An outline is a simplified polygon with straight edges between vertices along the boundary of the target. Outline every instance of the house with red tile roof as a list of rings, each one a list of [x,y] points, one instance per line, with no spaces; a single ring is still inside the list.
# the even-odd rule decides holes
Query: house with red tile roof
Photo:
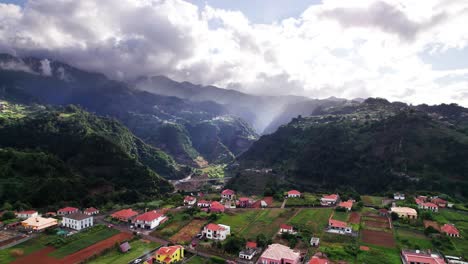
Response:
[[[335,206],[339,199],[339,195],[337,194],[332,194],[330,195],[325,195],[320,199],[321,201],[321,205],[324,206]]]
[[[257,248],[257,244],[256,242],[248,241],[246,243],[246,248]]]
[[[425,210],[429,210],[433,212],[438,212],[438,205],[435,204],[430,202],[424,202],[419,204],[418,203],[418,208],[421,209]]]
[[[414,250],[403,250],[401,253],[401,259],[403,263],[404,264],[413,264],[417,263],[424,264],[446,264],[446,262],[442,256],[438,254],[418,250],[412,251]]]
[[[198,207],[203,208],[209,208],[211,205],[211,201],[201,200],[199,200],[197,204]]]
[[[294,229],[294,227],[290,225],[285,224],[281,224],[280,227],[279,233],[282,234],[286,233],[293,234],[297,233]]]
[[[330,218],[328,224],[328,229],[327,231],[331,233],[344,234],[351,234],[352,232],[352,227],[350,226],[345,222],[333,219]]]
[[[135,227],[145,229],[153,229],[168,220],[168,219],[165,215],[154,210],[153,211],[149,211],[140,215],[137,216],[134,220]]]
[[[99,214],[99,210],[97,208],[91,207],[90,208],[86,208],[83,212],[84,214],[89,215],[95,215]]]
[[[156,259],[157,263],[177,263],[181,261],[184,257],[184,250],[183,246],[179,245],[176,245],[172,246],[168,246],[159,248],[155,253],[155,257],[154,258]]]
[[[218,240],[225,240],[228,235],[230,235],[230,227],[226,225],[210,223],[211,224],[206,225],[202,231],[202,233],[207,239]]]
[[[351,200],[347,200],[349,201],[341,202],[339,203],[338,206],[339,207],[345,208],[347,211],[351,211],[353,205],[353,201]]]
[[[460,237],[460,233],[458,229],[452,224],[444,224],[441,228],[442,233],[446,234],[447,236],[454,237]]]
[[[24,210],[26,211],[22,211],[15,213],[16,217],[20,219],[27,219],[31,217],[36,217],[38,216],[38,212],[34,210]]]
[[[431,202],[437,205],[442,208],[448,207],[447,206],[448,202],[447,201],[443,199],[438,197],[433,197],[435,198],[431,199]]]
[[[291,190],[287,192],[287,197],[290,198],[296,198],[301,197],[301,192],[300,192],[297,190]]]
[[[127,222],[131,222],[133,218],[137,216],[138,214],[138,212],[137,212],[130,208],[131,209],[124,209],[111,214],[111,217],[120,221]]]
[[[57,215],[65,215],[77,213],[79,212],[79,209],[74,207],[64,207],[66,208],[62,208],[57,211]]]
[[[196,197],[192,196],[186,196],[184,199],[184,204],[187,205],[191,206],[196,204],[197,200]]]
[[[238,207],[244,208],[248,208],[252,207],[253,203],[253,200],[247,197],[240,197],[238,203]]]
[[[245,247],[244,249],[240,251],[239,256],[240,259],[252,260],[255,255],[256,255],[258,250],[257,245],[257,243],[253,242],[247,242]]]
[[[299,264],[300,262],[300,253],[286,246],[279,244],[272,244],[268,246],[268,247],[263,253],[260,257],[257,263],[282,263]]]
[[[325,254],[321,253],[316,253],[310,260],[308,263],[311,264],[329,264],[331,263]]]
[[[222,199],[233,200],[236,198],[235,191],[234,191],[230,189],[226,189],[221,192],[221,197]]]
[[[220,203],[221,202],[213,201],[210,206],[210,212],[215,213],[223,213],[225,210],[225,206]]]

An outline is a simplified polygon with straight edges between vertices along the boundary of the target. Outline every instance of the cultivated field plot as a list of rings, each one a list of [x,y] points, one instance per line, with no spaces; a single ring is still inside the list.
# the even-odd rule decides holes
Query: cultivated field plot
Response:
[[[396,244],[393,235],[394,234],[390,232],[371,230],[365,229],[361,231],[362,242],[370,244],[385,247],[395,247]]]
[[[373,196],[361,196],[362,202],[363,200],[364,205],[369,206],[379,207],[382,206],[383,197]]]
[[[230,226],[231,230],[231,233],[239,233],[255,220],[263,211],[259,209],[260,210],[252,209],[238,209],[235,211],[229,211],[224,214],[222,214],[220,218],[216,221],[216,223]]]
[[[255,210],[260,212],[255,219],[247,224],[244,228],[240,230],[239,234],[247,239],[255,239],[257,235],[262,234],[268,237],[273,237],[279,230],[280,224],[287,223],[290,218],[299,211],[296,209],[281,209],[273,208],[275,209],[263,210]]]
[[[293,217],[287,222],[292,225],[296,228],[300,230],[308,230],[314,234],[318,234],[323,233],[324,229],[328,225],[328,220],[333,211],[333,208],[319,208],[315,209],[302,209]]]
[[[365,228],[373,230],[382,231],[389,231],[391,228],[390,221],[389,223],[389,218],[381,216],[371,213],[367,212],[369,213],[364,213],[364,215],[361,219],[361,221]]]
[[[428,237],[427,238],[423,232],[416,230],[409,229],[403,228],[395,228],[395,233],[398,244],[402,247],[407,248],[433,249],[433,246],[431,241]]]
[[[351,213],[339,211],[335,211],[333,214],[333,219],[346,222],[348,221],[350,214]]]
[[[359,224],[361,220],[361,216],[360,213],[356,212],[351,212],[349,218],[348,222],[352,224]]]
[[[144,240],[138,240],[130,242],[131,250],[126,253],[121,253],[117,248],[105,254],[94,259],[87,263],[92,264],[125,264],[138,257],[160,246],[160,244]]]
[[[173,213],[173,217],[171,218],[171,222],[163,225],[156,230],[151,233],[150,235],[157,237],[169,238],[170,237],[174,235],[185,226],[190,223],[191,219],[190,218],[186,219],[183,218],[183,214],[179,213]]]
[[[435,220],[442,225],[446,223],[451,223],[455,225],[460,232],[461,238],[452,238],[451,240],[455,248],[456,249],[443,252],[450,255],[463,255],[468,256],[468,216],[468,212],[449,210],[451,209],[445,209],[438,211],[440,212],[434,215]]]
[[[14,232],[8,231],[0,231],[0,247],[3,246],[4,246],[19,240],[25,238],[26,236],[22,234]]]
[[[361,251],[358,255],[355,263],[373,263],[386,264],[401,263],[401,261],[399,251],[397,248],[390,248],[374,246],[370,246],[370,250],[368,251]]]
[[[315,195],[308,193],[303,193],[302,197],[298,198],[287,198],[286,205],[288,207],[302,206],[306,207],[311,206],[318,206],[320,203],[319,197]]]
[[[170,237],[170,241],[171,241],[175,243],[183,243],[181,244],[189,243],[201,230],[205,225],[208,222],[205,220],[192,220],[189,224],[185,226],[178,232],[174,235]]]

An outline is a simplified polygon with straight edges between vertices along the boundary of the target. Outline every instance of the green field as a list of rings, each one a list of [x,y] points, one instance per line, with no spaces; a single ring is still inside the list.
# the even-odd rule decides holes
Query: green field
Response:
[[[40,250],[46,247],[47,242],[49,238],[46,234],[41,234],[37,237],[29,240],[25,242],[10,248],[6,249],[0,250],[0,263],[9,263],[16,259],[10,254],[14,250],[20,250],[22,251],[24,256]]]
[[[213,259],[204,258],[199,256],[195,256],[191,258],[184,264],[212,264],[221,263],[225,263],[225,261],[224,260],[219,258]]]
[[[455,225],[460,232],[462,238],[451,238],[451,240],[454,245],[455,249],[453,250],[444,250],[443,252],[447,254],[463,255],[468,258],[468,213],[466,212],[447,209],[441,209],[438,214],[434,214],[434,219],[442,225],[446,223],[451,223]]]
[[[110,237],[119,233],[121,231],[115,230],[117,229],[108,228],[104,226],[96,226],[88,230],[83,231],[72,236],[66,239],[66,243],[60,246],[54,251],[50,253],[50,256],[54,257],[59,259],[78,251]]]
[[[288,207],[303,206],[316,206],[320,204],[319,197],[315,195],[308,193],[303,193],[301,198],[287,198],[286,202],[286,206]]]
[[[328,224],[328,220],[333,210],[332,208],[326,208],[322,209],[303,209],[296,215],[287,222],[292,225],[300,231],[302,230],[306,230],[314,234],[318,234],[322,233],[324,229]]]
[[[168,238],[175,234],[181,229],[189,223],[192,221],[191,217],[183,214],[181,213],[173,213],[169,223],[165,223],[152,232],[151,235],[158,237]]]
[[[224,170],[226,166],[227,165],[213,165],[209,166],[200,170],[201,174],[205,174],[210,178],[224,178]]]
[[[412,230],[400,228],[395,228],[395,232],[397,243],[403,248],[411,248],[428,249],[432,249],[433,247],[431,241],[428,237],[426,237],[424,233],[416,230]]]
[[[333,219],[341,221],[347,222],[349,217],[349,213],[348,212],[336,211],[335,211],[333,215]]]
[[[255,220],[262,211],[258,210],[241,210],[243,211],[238,210],[237,212],[231,212],[224,214],[222,214],[220,218],[216,221],[216,223],[230,226],[231,230],[231,233],[235,233],[237,234],[239,233]]]
[[[398,248],[390,248],[380,247],[372,245],[365,245],[371,248],[369,251],[360,251],[357,257],[357,263],[376,264],[386,264],[401,263],[400,254]]]
[[[153,242],[148,243],[141,240],[137,240],[130,243],[131,247],[130,251],[126,253],[121,253],[118,249],[114,249],[111,251],[87,263],[94,264],[125,264],[134,259],[142,255],[146,252],[150,251],[160,246],[160,244]]]
[[[381,207],[382,205],[382,203],[383,197],[373,196],[361,196],[361,198],[365,206],[366,205],[370,206]]]

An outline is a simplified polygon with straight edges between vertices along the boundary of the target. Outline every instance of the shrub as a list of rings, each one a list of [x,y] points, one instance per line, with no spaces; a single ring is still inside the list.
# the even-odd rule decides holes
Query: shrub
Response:
[[[21,249],[14,249],[10,251],[10,255],[13,257],[18,258],[16,257],[20,257],[24,255],[24,251]]]

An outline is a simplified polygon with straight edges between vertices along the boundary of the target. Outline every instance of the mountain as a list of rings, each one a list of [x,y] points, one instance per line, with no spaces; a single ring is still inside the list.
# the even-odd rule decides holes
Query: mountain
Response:
[[[468,197],[468,163],[464,162],[468,159],[468,110],[456,105],[424,106],[409,106],[400,102],[391,103],[383,99],[369,98],[362,103],[356,102],[351,105],[319,109],[310,117],[296,118],[288,124],[279,128],[275,133],[263,136],[246,152],[239,157],[239,165],[232,170],[237,176],[231,183],[232,187],[242,191],[254,193],[262,192],[266,188],[293,187],[305,190],[333,190],[340,187],[347,186],[362,193],[375,193],[393,190],[428,190],[439,191],[458,196]],[[252,171],[263,171],[263,173],[252,173]]]
[[[165,153],[144,143],[114,119],[97,117],[74,106],[60,107],[28,106],[2,102],[0,113],[0,200],[11,202],[19,201],[38,207],[70,201],[75,201],[82,205],[99,205],[111,200],[129,203],[144,199],[160,197],[174,188],[164,178],[179,178],[186,173]]]
[[[193,166],[197,165],[197,160],[205,160],[209,162],[232,161],[235,154],[243,153],[257,137],[253,130],[244,122],[231,122],[234,118],[224,106],[209,101],[195,102],[170,96],[162,96],[139,90],[132,89],[128,84],[108,79],[102,74],[83,71],[60,62],[34,58],[19,58],[4,54],[0,57],[0,97],[16,102],[58,105],[66,105],[71,104],[78,105],[89,111],[102,116],[110,116],[116,118],[129,128],[133,133],[144,141],[170,154],[177,162]],[[201,139],[192,137],[205,128],[208,121],[215,126],[214,139],[210,141],[210,147],[193,144]],[[243,142],[243,144],[231,144],[226,147],[225,142]],[[225,133],[225,129],[230,129],[229,133]],[[233,138],[225,138],[228,134]]]
[[[231,114],[240,117],[252,125],[256,132],[261,134],[274,132],[279,126],[287,123],[294,117],[301,115],[310,115],[318,106],[340,105],[348,101],[347,100],[335,98],[321,100],[298,96],[277,96],[255,95],[248,94],[233,90],[220,88],[213,86],[207,86],[197,85],[187,82],[177,82],[161,75],[152,77],[140,77],[131,83],[132,87],[155,94],[169,96],[173,96],[195,102],[213,101],[223,106]]]

